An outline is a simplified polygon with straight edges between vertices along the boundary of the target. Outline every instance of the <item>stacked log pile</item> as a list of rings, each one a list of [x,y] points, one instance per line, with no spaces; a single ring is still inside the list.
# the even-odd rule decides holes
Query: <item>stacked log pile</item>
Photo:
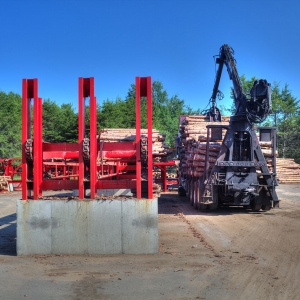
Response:
[[[0,191],[6,190],[7,192],[8,190],[8,181],[12,179],[11,178],[10,176],[0,176]]]
[[[182,147],[179,156],[180,161],[179,168],[180,176],[185,177],[183,176],[189,175],[195,177],[202,177],[204,173],[204,169],[206,157],[206,144],[207,130],[206,126],[212,124],[217,125],[229,125],[229,117],[223,117],[223,122],[216,122],[212,123],[204,116],[186,116],[184,119],[183,117],[179,126],[179,136],[182,143]],[[214,141],[211,140],[209,143],[209,157],[210,169],[213,166],[219,154],[221,147],[222,140]],[[223,129],[222,132],[222,138],[223,138],[227,130]]]
[[[161,172],[159,171],[153,171],[153,178],[156,179],[161,179]],[[175,179],[177,178],[177,174],[176,173],[172,173],[166,172],[166,176],[167,178],[171,178]]]
[[[187,116],[181,120],[181,124],[179,126],[179,131],[180,137],[183,143],[184,144],[188,142],[193,140],[197,141],[206,142],[207,133],[207,129],[206,126],[211,124],[218,125],[228,125],[230,117],[222,117],[223,121],[221,122],[209,122],[209,120],[204,116],[198,116],[194,115],[196,116]],[[222,139],[223,137],[226,132],[224,128],[222,131]]]
[[[98,141],[107,143],[122,142],[136,142],[136,129],[112,128],[109,129],[104,129],[100,131],[98,137]],[[173,149],[172,151],[165,142],[166,135],[161,133],[158,130],[154,129],[152,131],[152,152],[153,158],[157,161],[164,160],[168,155],[172,153]],[[153,196],[158,197],[161,191],[161,185],[153,183]],[[148,189],[146,181],[142,181],[142,197],[146,197],[148,193]],[[141,129],[141,138],[146,137],[148,138],[148,129]],[[148,176],[146,171],[142,169],[142,180],[146,180]],[[136,190],[132,188],[132,191],[135,195]]]
[[[300,165],[295,162],[294,159],[284,158],[277,158],[276,161],[276,166],[277,176],[279,183],[300,183]]]
[[[207,131],[206,126],[212,124],[229,125],[229,121],[230,117],[222,117],[222,122],[210,122],[203,116],[185,116],[181,121],[179,125],[179,135],[182,145],[179,155],[180,162],[179,167],[180,176],[184,177],[187,175],[198,178],[203,176],[206,156],[206,143]],[[279,183],[300,183],[300,164],[295,163],[294,159],[284,158],[276,158],[276,168],[277,178]],[[222,140],[214,141],[210,140],[209,145],[209,157],[210,169],[213,166],[219,154],[221,148]],[[270,172],[272,172],[272,147],[271,142],[260,142],[261,149],[268,164]],[[222,131],[222,139],[227,131],[224,128]]]
[[[136,138],[136,133],[135,129],[127,129],[121,128],[115,129],[104,129],[99,133],[98,138],[100,142],[135,142]],[[152,131],[152,151],[153,155],[157,156],[161,156],[161,157],[169,155],[172,151],[165,142],[166,135],[161,133],[158,130],[154,129]],[[148,137],[147,129],[141,129],[141,137]]]

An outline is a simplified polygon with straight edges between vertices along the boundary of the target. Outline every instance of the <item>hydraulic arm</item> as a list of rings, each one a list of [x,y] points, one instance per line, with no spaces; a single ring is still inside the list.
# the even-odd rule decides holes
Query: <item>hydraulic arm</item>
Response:
[[[221,119],[215,104],[223,68],[225,63],[229,77],[232,81],[233,85],[232,93],[236,110],[235,114],[231,116],[229,126],[215,125],[208,125],[207,148],[207,154],[209,150],[208,144],[214,137],[210,137],[209,130],[221,129],[226,127],[227,131],[223,140],[221,150],[218,158],[215,164],[211,169],[207,160],[205,167],[206,171],[201,184],[200,208],[206,209],[207,205],[211,209],[215,209],[220,205],[238,205],[247,206],[251,205],[252,209],[256,211],[262,209],[267,210],[273,207],[277,207],[279,203],[275,189],[277,182],[275,169],[276,135],[276,129],[269,127],[262,128],[260,139],[272,144],[272,158],[267,162],[261,150],[258,138],[253,124],[262,123],[270,113],[271,105],[271,93],[270,84],[264,79],[256,80],[250,90],[249,94],[245,94],[238,74],[232,48],[225,44],[220,49],[219,57],[217,58],[218,68],[211,98],[212,106],[210,110],[210,116],[213,116],[213,121],[220,121]],[[273,165],[273,171],[269,172],[268,163]]]

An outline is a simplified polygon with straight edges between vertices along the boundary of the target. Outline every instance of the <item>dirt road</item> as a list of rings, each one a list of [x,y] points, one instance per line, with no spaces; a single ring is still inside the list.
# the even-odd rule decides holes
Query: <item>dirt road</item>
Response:
[[[17,257],[15,240],[16,230],[15,199],[20,198],[20,194],[0,195],[0,299],[138,299],[291,299],[300,299],[300,289],[299,285],[300,271],[300,185],[281,185],[277,190],[281,203],[281,209],[255,213],[250,210],[234,208],[221,209],[214,213],[205,213],[194,210],[185,198],[178,197],[177,192],[163,193],[159,200],[159,254],[150,255],[66,256],[41,256]]]

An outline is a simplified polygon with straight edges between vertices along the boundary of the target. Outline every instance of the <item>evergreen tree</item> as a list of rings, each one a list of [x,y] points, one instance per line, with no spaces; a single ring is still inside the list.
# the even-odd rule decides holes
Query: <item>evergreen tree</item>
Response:
[[[22,110],[22,101],[21,96],[12,92],[7,94],[4,92],[0,91],[0,129],[1,127],[0,136],[0,158],[21,157],[21,144]]]

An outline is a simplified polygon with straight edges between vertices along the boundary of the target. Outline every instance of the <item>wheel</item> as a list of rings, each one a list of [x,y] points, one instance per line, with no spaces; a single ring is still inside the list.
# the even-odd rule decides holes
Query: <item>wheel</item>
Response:
[[[213,193],[212,197],[213,203],[208,205],[208,209],[211,211],[213,211],[217,210],[218,206],[219,198],[219,187],[217,186],[213,186]]]
[[[186,196],[186,192],[184,188],[181,186],[179,186],[178,191],[178,195],[182,197]]]
[[[194,181],[193,188],[194,195],[193,200],[193,205],[197,210],[199,200],[200,198],[200,183],[199,179],[197,179]]]
[[[198,209],[201,211],[206,211],[207,209],[207,205],[206,204],[198,203]]]
[[[262,208],[262,207],[261,203],[257,201],[257,198],[253,200],[251,204],[252,211],[257,212]]]
[[[262,204],[261,209],[265,211],[269,211],[271,209],[271,205],[263,205]]]
[[[189,195],[190,203],[193,207],[194,201],[194,184],[193,180],[190,180],[189,183]]]
[[[198,209],[198,205],[200,201],[200,182],[199,177],[195,182],[194,186],[195,188],[194,204],[194,206],[197,210]]]

